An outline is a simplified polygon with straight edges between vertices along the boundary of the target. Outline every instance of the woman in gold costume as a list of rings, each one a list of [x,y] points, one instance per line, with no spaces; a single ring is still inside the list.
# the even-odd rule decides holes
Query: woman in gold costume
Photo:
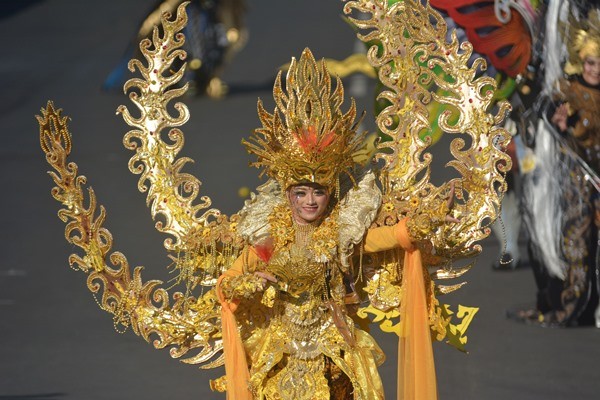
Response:
[[[173,60],[184,58],[182,29],[186,22],[185,5],[179,7],[176,18],[162,16],[163,36],[157,30],[139,45],[148,65],[133,59],[129,65],[143,76],[126,82],[132,102],[139,108],[139,116],[133,117],[124,105],[118,110],[133,129],[125,135],[124,145],[135,152],[128,167],[140,176],[139,189],[149,194],[147,200],[159,231],[170,236],[164,243],[179,274],[172,285],[181,284],[186,290],[170,294],[156,281],[142,281],[140,267],[131,272],[124,254],[111,252],[112,236],[103,226],[105,211],[96,212],[95,192],[89,191],[89,202],[83,202],[85,178],[77,174],[77,165],[66,160],[72,146],[66,118],[50,102],[38,117],[42,150],[55,170],[53,196],[65,206],[58,214],[67,223],[66,238],[84,251],[69,258],[73,267],[89,274],[88,287],[95,294],[103,290],[97,304],[114,315],[115,327],[132,327],[133,331],[159,348],[170,347],[171,356],[209,369],[225,365],[225,376],[210,382],[213,390],[226,391],[229,400],[383,399],[384,393],[377,369],[385,356],[367,331],[371,315],[384,331],[398,334],[398,399],[431,400],[438,398],[431,340],[444,340],[462,350],[466,342],[465,332],[477,309],[462,306],[455,312],[436,298],[459,288],[464,284],[442,285],[437,282],[462,276],[471,266],[455,266],[452,261],[474,257],[482,248],[475,243],[490,234],[489,226],[497,216],[505,187],[504,174],[510,167],[509,157],[503,151],[510,140],[507,132],[499,127],[510,106],[501,102],[496,116],[488,113],[496,83],[480,73],[482,59],[468,65],[472,48],[447,32],[443,18],[430,7],[413,0],[406,0],[390,6],[386,0],[361,0],[346,3],[344,10],[364,33],[359,39],[380,43],[368,52],[369,63],[378,69],[379,78],[388,89],[379,94],[390,102],[377,116],[377,126],[390,139],[377,145],[375,156],[365,149],[364,134],[357,132],[355,102],[343,113],[344,92],[339,77],[333,86],[324,62],[317,63],[308,49],[291,62],[284,83],[280,73],[273,90],[275,110],[270,114],[259,100],[258,113],[262,124],[244,144],[258,158],[254,164],[269,178],[236,214],[227,217],[212,207],[208,197],[195,204],[201,185],[196,177],[180,171],[188,158],[176,158],[183,145],[183,133],[178,129],[190,116],[185,104],[169,102],[186,91],[175,84],[184,76],[184,68],[172,71]],[[447,133],[458,135],[450,147],[455,177],[437,187],[430,182],[430,142],[421,138],[430,128],[426,105],[434,100],[449,107],[436,123]],[[430,92],[435,85],[444,96]]]
[[[357,272],[352,267],[351,258],[355,249],[362,247],[364,254],[381,252],[395,248],[411,249],[413,239],[424,239],[407,218],[394,225],[369,228],[380,206],[382,196],[371,171],[361,172],[354,165],[353,155],[362,143],[355,130],[354,104],[345,115],[338,109],[343,92],[340,85],[331,97],[318,95],[330,91],[328,74],[323,63],[317,64],[307,49],[298,62],[293,60],[286,79],[287,96],[276,99],[281,120],[259,108],[264,125],[246,146],[260,158],[258,163],[273,180],[242,210],[238,230],[249,244],[232,266],[221,278],[217,288],[222,304],[228,393],[236,399],[250,398],[283,399],[383,399],[383,388],[376,369],[385,356],[371,336],[357,326],[347,313],[346,304],[358,302],[358,294],[352,289]],[[240,312],[241,337],[226,325],[234,321],[239,308],[260,308],[258,322],[248,313]],[[448,210],[447,205],[438,209],[441,214],[427,216],[443,224]],[[339,180],[344,172],[357,187],[345,187]],[[454,218],[448,217],[448,222],[459,222]],[[275,87],[281,87],[280,76]],[[349,228],[355,235],[348,236]]]

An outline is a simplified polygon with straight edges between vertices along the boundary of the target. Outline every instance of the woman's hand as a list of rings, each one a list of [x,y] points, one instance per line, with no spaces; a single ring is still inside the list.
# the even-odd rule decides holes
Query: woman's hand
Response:
[[[451,182],[450,186],[450,190],[448,195],[447,206],[448,212],[451,212],[454,203],[455,195],[455,183]],[[456,218],[449,214],[448,213],[445,217],[445,222],[449,222],[456,223],[460,222],[460,220]]]
[[[407,220],[406,224],[409,234],[413,241],[418,241],[430,238],[430,236],[446,223],[460,223],[459,219],[450,214],[454,204],[455,196],[455,183],[451,181],[450,188],[445,199],[443,196],[443,192],[439,193],[436,197],[426,204],[421,204]]]
[[[568,113],[568,104],[563,102],[556,110],[554,114],[551,119],[551,122],[558,127],[561,132],[567,131],[568,125],[567,127]]]
[[[254,276],[260,279],[262,284],[262,290],[264,290],[269,282],[274,284],[278,282],[278,280],[271,274],[267,272],[260,271],[256,271],[255,273],[254,271]]]

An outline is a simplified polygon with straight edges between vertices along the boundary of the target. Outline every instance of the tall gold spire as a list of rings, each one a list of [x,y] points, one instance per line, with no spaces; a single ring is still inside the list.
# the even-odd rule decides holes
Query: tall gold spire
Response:
[[[293,184],[303,182],[314,182],[330,187],[335,187],[339,174],[345,172],[351,176],[351,171],[354,165],[352,155],[363,143],[364,135],[357,134],[355,121],[356,109],[353,99],[349,110],[344,114],[341,109],[344,93],[340,78],[336,79],[336,86],[332,88],[330,76],[323,61],[317,63],[309,49],[304,49],[299,62],[293,57],[286,77],[285,88],[282,87],[281,71],[277,77],[273,91],[276,108],[272,115],[264,109],[262,101],[258,101],[258,113],[263,126],[255,130],[249,139],[242,142],[250,153],[257,154],[258,160],[250,165],[263,169],[261,173],[277,180],[284,189]]]

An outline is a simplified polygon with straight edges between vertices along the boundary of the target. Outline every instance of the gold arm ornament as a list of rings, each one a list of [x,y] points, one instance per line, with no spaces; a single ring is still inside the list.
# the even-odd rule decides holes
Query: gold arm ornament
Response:
[[[170,102],[186,93],[189,84],[177,87],[185,72],[186,64],[176,71],[172,71],[172,64],[178,58],[184,60],[187,54],[181,48],[186,40],[181,31],[187,23],[186,2],[178,7],[176,17],[171,21],[171,14],[165,11],[161,18],[163,32],[161,37],[158,27],[154,28],[152,40],[145,39],[140,42],[140,49],[148,65],[134,58],[130,61],[128,67],[132,72],[139,71],[141,78],[132,78],[125,83],[124,90],[138,109],[140,115],[134,118],[126,106],[120,105],[117,110],[129,126],[133,127],[123,138],[125,148],[136,152],[129,161],[129,168],[132,173],[139,174],[138,188],[141,193],[147,192],[147,202],[158,231],[168,235],[164,243],[178,273],[175,284],[182,282],[186,284],[188,293],[198,284],[211,287],[216,283],[216,278],[234,261],[243,245],[235,230],[237,214],[229,218],[211,207],[211,198],[201,195],[199,204],[194,204],[200,192],[201,183],[195,176],[181,171],[183,167],[194,160],[187,157],[176,158],[184,146],[184,134],[178,127],[186,123],[189,118],[189,110],[185,104],[176,101],[172,107],[179,113],[173,117],[167,108]],[[166,130],[168,142],[162,136]]]

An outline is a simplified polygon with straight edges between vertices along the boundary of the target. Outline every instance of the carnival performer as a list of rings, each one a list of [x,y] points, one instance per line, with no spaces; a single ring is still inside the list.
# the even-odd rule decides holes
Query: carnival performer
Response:
[[[357,163],[365,158],[365,133],[358,133],[354,100],[343,112],[344,92],[340,78],[333,83],[324,61],[317,62],[308,48],[298,60],[293,57],[284,81],[280,72],[273,88],[275,108],[271,114],[259,99],[258,114],[262,125],[243,144],[258,159],[252,164],[269,178],[236,214],[227,217],[212,207],[208,196],[194,204],[201,185],[196,177],[180,171],[188,158],[176,158],[184,143],[181,127],[190,116],[184,103],[168,104],[186,90],[176,85],[186,68],[170,71],[175,58],[184,58],[182,30],[187,20],[184,5],[180,6],[176,17],[162,16],[163,36],[156,29],[152,42],[144,39],[139,47],[149,65],[132,59],[131,63],[143,77],[130,79],[125,86],[141,115],[133,117],[123,105],[118,110],[133,129],[125,135],[124,145],[135,152],[128,167],[140,176],[139,190],[148,192],[148,203],[158,230],[170,236],[164,243],[179,275],[174,281],[186,290],[171,295],[156,281],[143,282],[139,266],[131,274],[125,255],[111,251],[112,236],[103,226],[105,211],[96,212],[95,192],[89,190],[89,202],[84,202],[84,177],[77,174],[77,165],[66,160],[72,146],[66,118],[50,102],[39,117],[41,146],[54,170],[53,196],[65,206],[58,214],[67,223],[66,238],[83,249],[84,255],[72,254],[71,265],[89,274],[88,287],[95,294],[104,289],[97,304],[114,315],[115,327],[128,327],[158,348],[171,347],[171,356],[205,368],[225,367],[225,375],[210,382],[214,391],[226,391],[230,400],[266,399],[270,400],[383,399],[384,391],[377,369],[385,355],[367,331],[372,318],[382,329],[398,335],[398,400],[436,400],[437,392],[432,340],[444,341],[464,351],[466,330],[477,309],[460,305],[456,312],[438,301],[437,296],[455,291],[465,283],[443,285],[437,282],[462,276],[472,265],[454,265],[481,252],[476,242],[490,235],[489,224],[497,217],[511,160],[505,151],[511,136],[499,126],[511,106],[500,101],[496,115],[488,114],[496,81],[479,74],[483,59],[469,65],[471,46],[448,37],[444,20],[430,6],[409,0],[390,6],[386,0],[349,1],[344,9],[356,26],[367,32],[359,39],[381,43],[370,50],[367,58],[388,90],[382,92],[391,102],[377,117],[377,126],[390,139],[378,145],[373,163]],[[453,160],[448,163],[458,175],[437,187],[430,182],[430,141],[421,139],[422,132],[430,129],[426,105],[434,99],[450,108],[437,122],[447,133],[459,135],[450,143]],[[433,96],[429,83],[434,81],[443,94]],[[108,267],[107,258],[119,268]],[[356,20],[352,15],[371,16]],[[168,141],[160,133],[168,130]]]
[[[238,229],[249,243],[232,267],[224,273],[217,288],[222,303],[228,392],[232,398],[300,399],[329,398],[383,399],[384,393],[376,368],[386,358],[371,336],[356,326],[346,311],[346,303],[357,303],[359,298],[352,285],[356,277],[349,265],[354,249],[362,248],[364,255],[399,248],[408,251],[414,248],[414,241],[425,239],[411,219],[402,219],[398,224],[368,229],[381,203],[381,194],[370,171],[363,175],[356,189],[341,190],[340,174],[355,172],[353,154],[361,144],[354,127],[355,106],[342,116],[337,110],[302,113],[308,99],[327,89],[328,81],[324,64],[317,65],[310,52],[305,50],[298,63],[292,62],[286,80],[288,100],[278,99],[278,109],[286,123],[279,126],[270,123],[275,117],[266,113],[260,103],[258,112],[266,125],[258,132],[271,139],[263,141],[258,135],[245,145],[260,158],[256,165],[264,167],[266,174],[274,180],[257,198],[242,210]],[[262,303],[264,321],[253,325],[241,348],[237,330],[226,325],[233,322],[231,312],[243,301]],[[453,196],[452,189],[447,205],[438,209],[441,214],[428,216],[439,224],[460,222],[448,215]],[[348,230],[352,225],[357,236],[339,230]],[[281,86],[280,74],[275,88]],[[332,107],[321,102],[320,107]],[[331,113],[333,119],[324,118]]]
[[[525,198],[529,214],[529,228],[532,232],[533,242],[530,249],[530,258],[538,288],[536,310],[522,310],[519,315],[521,319],[547,326],[559,326],[600,325],[600,316],[596,311],[598,304],[598,229],[600,225],[598,193],[600,189],[600,66],[600,21],[597,10],[592,10],[587,19],[577,20],[572,14],[569,25],[565,27],[565,36],[572,54],[565,68],[568,78],[558,80],[557,89],[546,111],[551,126],[542,126],[535,143],[543,150],[545,139],[553,141],[554,154],[548,154],[561,164],[559,168],[544,172],[549,167],[544,162],[543,155],[538,154],[539,168],[528,180]],[[549,243],[539,242],[541,230],[535,220],[535,207],[546,207],[552,211],[558,230],[555,239]],[[544,196],[542,188],[536,185],[536,181],[544,182],[543,176],[562,177],[554,186],[549,197],[556,197],[556,201],[543,205],[535,202],[536,196]],[[558,243],[559,249],[553,257],[549,256],[553,243]],[[554,136],[543,131],[547,128],[556,130]],[[544,133],[548,135],[546,139],[540,136]],[[537,215],[538,221],[544,217]]]

